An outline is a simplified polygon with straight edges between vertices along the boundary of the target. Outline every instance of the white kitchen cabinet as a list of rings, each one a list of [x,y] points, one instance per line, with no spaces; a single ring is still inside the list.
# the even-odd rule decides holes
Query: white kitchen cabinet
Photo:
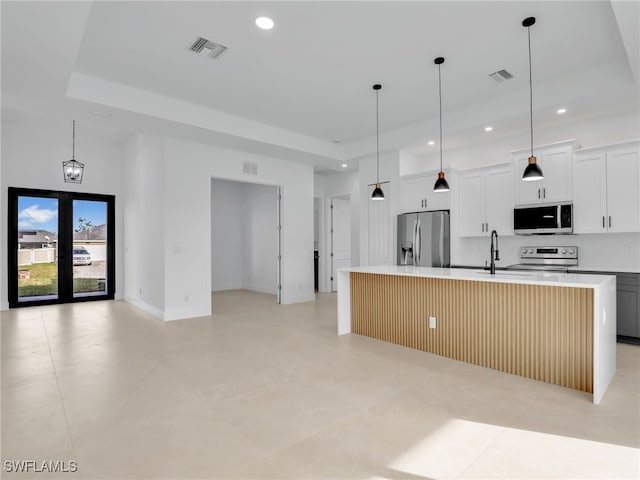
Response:
[[[525,205],[541,203],[553,203],[573,200],[573,192],[572,185],[573,179],[572,172],[573,140],[533,148],[544,175],[543,180],[530,182],[523,181],[521,177],[527,165],[531,150],[513,151],[515,172],[514,177],[515,205]]]
[[[409,176],[401,178],[402,202],[401,204],[403,213],[422,211],[444,210],[450,208],[450,192],[435,193],[433,189],[437,176],[437,172],[431,172],[423,174]],[[447,180],[451,185],[451,180],[446,173]]]
[[[467,237],[472,236],[486,236],[494,229],[501,235],[513,235],[513,171],[509,165],[475,170],[460,175],[458,183],[459,187],[459,210],[458,219],[459,235]]]
[[[590,148],[577,151],[574,162],[574,233],[633,232],[640,232],[640,142],[635,141],[621,144]]]

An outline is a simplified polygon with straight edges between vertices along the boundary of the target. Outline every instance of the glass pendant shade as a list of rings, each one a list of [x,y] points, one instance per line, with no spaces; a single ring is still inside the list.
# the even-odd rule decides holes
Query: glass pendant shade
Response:
[[[527,166],[524,171],[522,178],[523,181],[538,181],[543,179],[543,173],[536,161],[536,157],[534,156],[529,157],[529,162]]]
[[[376,183],[375,188],[373,191],[371,198],[373,200],[384,200],[384,194],[382,190],[381,185],[380,183]]]
[[[447,180],[445,179],[445,175],[442,171],[438,173],[438,177],[435,183],[433,191],[437,193],[446,192],[450,191],[450,189]]]

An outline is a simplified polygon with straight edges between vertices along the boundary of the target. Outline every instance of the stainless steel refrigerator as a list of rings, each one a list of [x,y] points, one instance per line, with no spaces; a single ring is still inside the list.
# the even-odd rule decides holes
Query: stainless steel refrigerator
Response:
[[[450,215],[448,210],[441,211],[410,213],[398,215],[397,260],[398,265],[412,265],[428,267],[450,267]]]

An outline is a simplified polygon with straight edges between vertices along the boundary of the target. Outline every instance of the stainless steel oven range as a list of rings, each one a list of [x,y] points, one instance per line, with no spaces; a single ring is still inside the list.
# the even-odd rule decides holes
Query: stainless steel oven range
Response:
[[[506,270],[538,270],[560,272],[566,273],[572,268],[578,265],[578,246],[527,246],[520,249],[520,263],[508,266]]]

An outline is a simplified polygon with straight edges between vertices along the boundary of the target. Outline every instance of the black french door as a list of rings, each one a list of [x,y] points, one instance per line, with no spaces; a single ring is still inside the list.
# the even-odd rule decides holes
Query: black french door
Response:
[[[8,193],[8,254],[9,304],[11,308],[28,306],[96,300],[113,299],[115,290],[115,196],[105,195],[19,188],[10,187]]]

